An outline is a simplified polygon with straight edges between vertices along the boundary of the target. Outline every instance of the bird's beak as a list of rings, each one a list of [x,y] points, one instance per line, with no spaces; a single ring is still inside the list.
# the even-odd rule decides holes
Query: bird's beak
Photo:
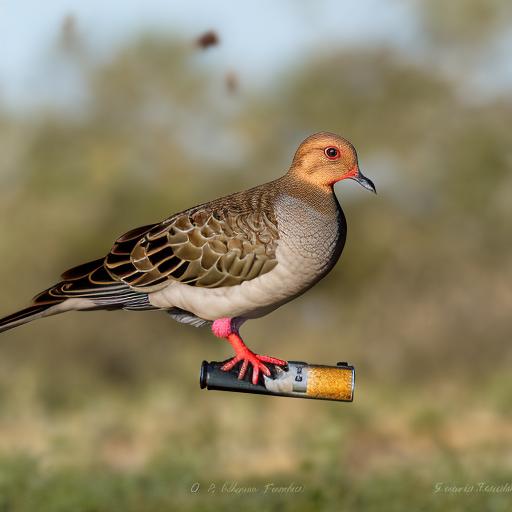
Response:
[[[376,193],[376,189],[374,183],[368,178],[363,175],[359,169],[358,167],[356,174],[350,179],[353,179],[359,183],[360,185],[369,190],[375,193]]]

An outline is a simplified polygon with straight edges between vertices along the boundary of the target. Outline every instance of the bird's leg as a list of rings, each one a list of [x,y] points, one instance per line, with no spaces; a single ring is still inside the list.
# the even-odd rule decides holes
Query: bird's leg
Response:
[[[256,385],[261,372],[267,376],[271,375],[270,371],[264,363],[268,363],[279,366],[286,366],[286,361],[263,355],[256,354],[247,347],[240,336],[238,331],[240,323],[236,324],[234,320],[230,318],[221,318],[213,322],[212,327],[212,331],[215,336],[225,339],[230,343],[235,351],[235,356],[220,368],[224,371],[230,371],[239,361],[243,361],[239,373],[238,378],[242,380],[245,376],[250,363],[253,367],[252,378],[252,383]]]

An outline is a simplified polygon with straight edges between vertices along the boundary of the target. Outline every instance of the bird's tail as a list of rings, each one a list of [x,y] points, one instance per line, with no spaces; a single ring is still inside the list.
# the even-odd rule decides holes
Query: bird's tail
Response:
[[[52,315],[60,312],[55,304],[42,304],[40,305],[33,305],[0,319],[0,333],[21,325],[43,317]]]
[[[0,319],[0,333],[28,322],[44,317],[72,310],[113,309],[143,310],[158,309],[150,304],[147,293],[132,290],[127,284],[116,280],[110,275],[103,265],[104,259],[93,260],[68,270],[62,274],[62,281],[34,297],[32,305],[15,313]]]

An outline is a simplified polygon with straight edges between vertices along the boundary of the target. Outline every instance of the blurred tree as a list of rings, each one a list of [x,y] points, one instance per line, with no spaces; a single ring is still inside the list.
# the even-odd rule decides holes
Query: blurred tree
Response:
[[[422,15],[418,18],[423,24],[431,41],[435,44],[441,46],[449,45],[468,46],[474,49],[482,48],[482,44],[492,38],[499,36],[502,30],[509,27],[512,9],[511,3],[506,0],[454,0],[447,2],[440,0],[421,0],[420,4]]]
[[[270,88],[255,93],[226,91],[224,71],[211,67],[204,54],[189,42],[147,34],[123,46],[107,58],[97,58],[66,24],[55,57],[80,68],[85,95],[70,109],[48,107],[24,117],[0,113],[0,217],[3,289],[5,312],[23,304],[30,295],[52,283],[64,268],[105,253],[115,236],[135,226],[155,221],[183,208],[274,178],[285,171],[297,143],[312,131],[327,130],[341,133],[354,142],[366,173],[376,181],[379,194],[375,197],[346,182],[338,186],[349,222],[348,246],[341,265],[322,283],[298,301],[266,319],[246,327],[253,338],[274,342],[278,356],[330,361],[337,350],[363,368],[369,396],[406,379],[413,394],[420,381],[433,387],[447,385],[453,376],[470,382],[474,377],[474,363],[478,356],[479,368],[507,372],[511,360],[509,313],[512,301],[504,277],[510,273],[510,229],[511,105],[508,98],[473,98],[460,94],[465,75],[447,77],[431,47],[430,59],[416,59],[390,48],[336,48],[314,54],[292,69],[283,69]],[[223,350],[216,342],[187,343],[208,338],[207,333],[176,325],[163,315],[119,312],[68,316],[43,321],[5,335],[0,368],[0,398],[15,404],[20,394],[9,394],[13,383],[28,374],[26,391],[41,408],[52,412],[87,404],[94,408],[96,397],[126,392],[128,402],[159,386],[168,391],[172,384],[190,383],[201,358],[220,358]],[[226,421],[221,407],[215,421]],[[158,410],[151,421],[159,425]]]

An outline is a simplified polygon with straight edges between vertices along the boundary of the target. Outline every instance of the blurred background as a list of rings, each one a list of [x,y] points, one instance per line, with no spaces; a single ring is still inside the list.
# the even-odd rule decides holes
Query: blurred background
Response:
[[[31,296],[55,282],[62,270],[105,254],[115,237],[136,226],[158,221],[179,210],[275,178],[286,171],[296,146],[306,135],[323,129],[344,135],[357,147],[362,171],[377,183],[377,197],[350,182],[335,186],[349,223],[348,241],[341,262],[327,278],[301,298],[243,329],[252,349],[278,357],[328,364],[347,359],[357,367],[355,402],[347,404],[200,391],[197,378],[201,361],[227,359],[231,348],[208,332],[175,323],[162,313],[108,312],[72,313],[29,324],[0,336],[0,509],[12,511],[195,510],[383,510],[476,510],[510,510],[512,490],[477,490],[478,483],[512,486],[512,331],[511,246],[512,212],[512,5],[505,0],[389,0],[278,2],[179,1],[113,2],[54,0],[46,2],[9,2],[0,8],[0,187],[1,315],[27,305]],[[301,487],[298,492],[262,493],[267,484]]]

